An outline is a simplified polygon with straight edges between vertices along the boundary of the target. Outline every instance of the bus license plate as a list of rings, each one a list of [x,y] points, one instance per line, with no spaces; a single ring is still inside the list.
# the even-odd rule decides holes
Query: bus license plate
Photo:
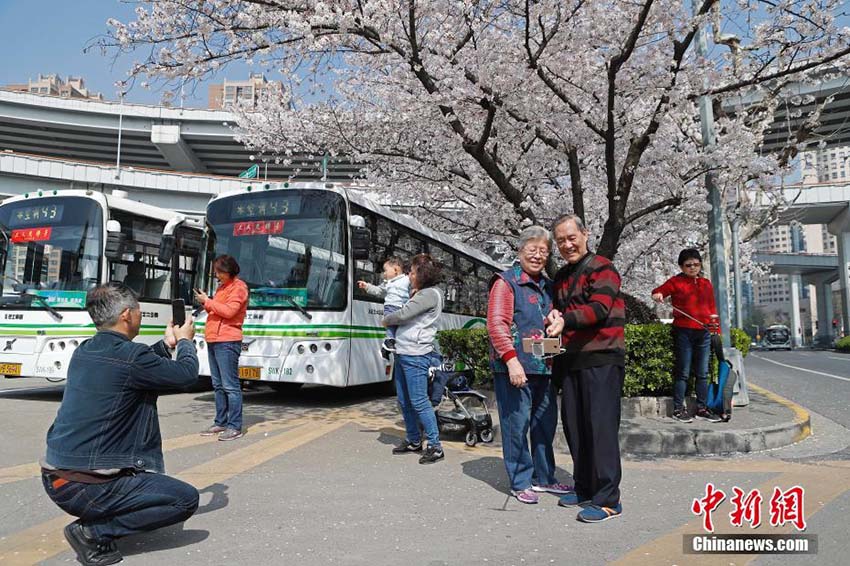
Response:
[[[239,367],[239,379],[261,379],[261,367]]]
[[[0,375],[11,376],[20,376],[22,369],[22,364],[18,363],[2,363],[0,366]]]

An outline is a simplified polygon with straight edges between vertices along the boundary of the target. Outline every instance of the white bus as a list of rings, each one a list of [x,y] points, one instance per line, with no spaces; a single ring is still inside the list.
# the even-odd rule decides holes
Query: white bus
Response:
[[[383,259],[394,255],[408,261],[415,253],[428,252],[443,264],[446,302],[441,324],[446,329],[485,323],[489,278],[503,267],[479,251],[426,228],[411,217],[395,213],[361,196],[355,188],[319,183],[262,183],[213,198],[207,206],[205,289],[213,293],[212,259],[223,254],[234,256],[241,268],[239,277],[247,283],[250,291],[239,370],[241,379],[260,380],[279,391],[293,390],[304,384],[320,384],[341,387],[391,380],[389,363],[381,357],[380,346],[386,330],[381,326],[382,302],[364,293],[354,284],[358,279],[380,284]],[[206,315],[199,313],[196,338],[203,374],[209,374],[203,331]]]
[[[772,325],[767,328],[763,340],[763,347],[768,350],[779,349],[783,349],[792,350],[793,346],[792,342],[791,331],[786,325],[777,324],[776,325]]]
[[[139,294],[143,319],[139,340],[150,344],[160,339],[171,316],[171,298],[183,297],[190,306],[201,254],[203,220],[127,199],[123,190],[109,195],[89,190],[41,190],[33,193],[12,197],[0,203],[0,266],[2,273],[0,284],[0,375],[7,377],[42,377],[55,382],[65,379],[70,356],[79,343],[95,333],[94,325],[84,308],[87,291],[98,284],[110,281],[124,282]],[[171,257],[167,263],[158,261],[161,251]]]

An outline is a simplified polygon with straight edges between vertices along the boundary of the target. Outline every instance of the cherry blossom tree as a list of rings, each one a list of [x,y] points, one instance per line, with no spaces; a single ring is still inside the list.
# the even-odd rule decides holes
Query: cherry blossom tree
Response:
[[[133,22],[111,21],[111,34],[102,44],[146,54],[130,71],[130,76],[175,85],[207,76],[240,59],[285,78],[286,92],[266,95],[257,109],[238,109],[241,139],[254,150],[284,160],[299,152],[348,156],[367,164],[364,175],[389,201],[418,208],[429,224],[471,240],[511,239],[524,225],[549,223],[561,213],[573,211],[588,223],[598,253],[616,259],[630,277],[632,290],[646,290],[659,261],[687,242],[699,244],[706,239],[704,174],[711,169],[725,195],[744,187],[769,192],[813,136],[825,104],[792,95],[791,85],[816,81],[827,74],[847,71],[850,31],[842,26],[842,0],[696,0],[693,5],[679,1],[579,0],[141,0]],[[718,143],[707,151],[702,144],[696,99],[704,93],[713,96]],[[768,154],[759,149],[779,110],[789,110],[788,143],[781,151]],[[708,26],[713,43],[708,57],[697,57],[693,50],[698,23]],[[754,218],[746,202],[737,202],[735,213]],[[742,96],[756,102],[746,106],[733,104]]]

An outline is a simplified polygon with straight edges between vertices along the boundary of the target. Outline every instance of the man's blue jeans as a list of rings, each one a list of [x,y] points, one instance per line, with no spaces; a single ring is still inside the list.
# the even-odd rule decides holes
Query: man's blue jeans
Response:
[[[198,507],[199,493],[194,487],[177,479],[161,474],[142,472],[131,475],[125,475],[107,483],[91,484],[59,480],[50,472],[43,472],[42,477],[44,487],[49,497],[65,512],[80,518],[80,522],[90,530],[98,541],[104,541],[152,530],[184,521],[194,514]]]
[[[435,413],[428,394],[428,372],[430,367],[438,364],[436,357],[433,353],[422,355],[396,355],[393,374],[395,382],[398,400],[406,427],[406,440],[413,444],[421,443],[420,422],[425,432],[429,446],[440,447],[439,432]]]
[[[707,330],[673,327],[674,355],[674,409],[680,409],[684,407],[684,400],[690,374],[692,370],[696,377],[695,385],[698,404],[698,408],[704,408],[707,396],[707,378],[709,366],[710,342],[710,334]]]
[[[553,448],[553,444],[558,418],[556,394],[550,377],[543,375],[527,375],[528,383],[520,388],[511,385],[508,375],[503,373],[495,373],[494,378],[494,386],[498,408],[502,439],[503,458],[512,490],[525,490],[533,484],[542,485],[558,483],[555,477],[556,467]],[[527,443],[530,430],[531,450]]]
[[[208,356],[211,373],[211,379],[215,395],[216,412],[214,425],[242,431],[242,394],[238,372],[238,362],[241,351],[241,342],[224,342],[208,343]]]

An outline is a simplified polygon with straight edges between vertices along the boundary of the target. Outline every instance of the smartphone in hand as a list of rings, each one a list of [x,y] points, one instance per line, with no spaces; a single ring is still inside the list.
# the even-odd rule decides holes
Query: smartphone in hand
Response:
[[[172,321],[175,326],[182,326],[185,324],[186,320],[185,302],[184,299],[173,299],[172,302]]]

